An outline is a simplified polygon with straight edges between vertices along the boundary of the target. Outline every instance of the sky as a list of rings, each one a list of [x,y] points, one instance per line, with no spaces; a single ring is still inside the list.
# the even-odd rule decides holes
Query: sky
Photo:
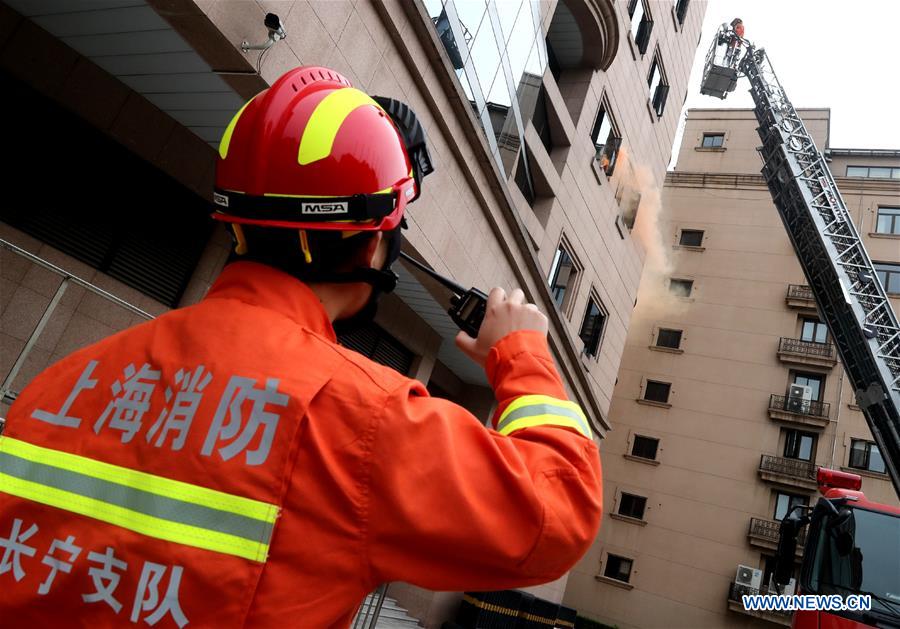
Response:
[[[855,0],[851,2],[839,2],[835,0],[708,0],[702,36],[693,65],[682,121],[688,108],[732,107],[739,108],[753,107],[746,78],[739,79],[737,89],[724,100],[701,95],[699,89],[704,59],[719,24],[740,16],[745,26],[745,37],[759,47],[765,48],[775,71],[795,108],[826,107],[831,108],[831,134],[830,147],[900,149],[900,39],[896,34],[900,19],[900,0]],[[677,155],[681,134],[679,130],[673,157]]]

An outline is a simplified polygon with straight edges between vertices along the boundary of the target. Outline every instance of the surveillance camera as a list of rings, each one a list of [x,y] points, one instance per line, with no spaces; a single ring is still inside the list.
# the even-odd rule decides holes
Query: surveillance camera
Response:
[[[277,34],[281,38],[285,38],[285,33],[283,29],[278,15],[273,13],[267,13],[264,20],[264,24],[270,32]]]
[[[265,51],[280,40],[286,38],[286,34],[278,16],[272,12],[265,15],[264,24],[268,31],[268,38],[266,42],[256,45],[250,45],[245,39],[241,45],[242,51],[246,53],[251,50],[258,50]]]

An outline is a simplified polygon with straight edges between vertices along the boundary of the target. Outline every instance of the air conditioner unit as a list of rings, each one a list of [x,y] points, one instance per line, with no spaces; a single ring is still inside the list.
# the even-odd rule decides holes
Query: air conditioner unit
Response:
[[[735,583],[758,591],[760,589],[763,575],[762,570],[743,565],[739,565],[736,572]]]
[[[810,403],[812,399],[812,388],[807,385],[803,385],[791,384],[786,406],[788,411],[796,413],[808,413],[810,408]]]
[[[793,577],[788,584],[784,585],[780,594],[789,596],[794,594],[796,590],[796,581]],[[774,575],[772,575],[769,580],[768,587],[768,594],[778,594],[774,580]]]

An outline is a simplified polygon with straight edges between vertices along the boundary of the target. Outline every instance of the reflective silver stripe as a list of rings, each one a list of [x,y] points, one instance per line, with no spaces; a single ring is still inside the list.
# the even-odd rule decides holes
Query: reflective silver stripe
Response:
[[[567,417],[575,421],[582,429],[584,434],[589,436],[591,433],[582,414],[570,408],[551,404],[539,403],[520,407],[506,414],[502,421],[497,426],[497,431],[502,432],[504,428],[514,421],[526,417],[531,417],[543,415],[554,415]]]
[[[32,461],[4,452],[0,452],[0,473],[97,500],[161,519],[235,536],[257,543],[269,545],[274,524],[242,515],[160,495],[52,466]]]

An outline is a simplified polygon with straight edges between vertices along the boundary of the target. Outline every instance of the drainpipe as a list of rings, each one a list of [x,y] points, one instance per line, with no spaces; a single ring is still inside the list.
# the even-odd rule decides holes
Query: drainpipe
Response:
[[[830,458],[829,468],[834,469],[834,465],[836,445],[836,440],[839,421],[842,405],[842,397],[843,381],[846,374],[842,366],[841,375],[839,381],[838,404],[837,410],[834,422],[834,431],[832,437],[831,460]]]

